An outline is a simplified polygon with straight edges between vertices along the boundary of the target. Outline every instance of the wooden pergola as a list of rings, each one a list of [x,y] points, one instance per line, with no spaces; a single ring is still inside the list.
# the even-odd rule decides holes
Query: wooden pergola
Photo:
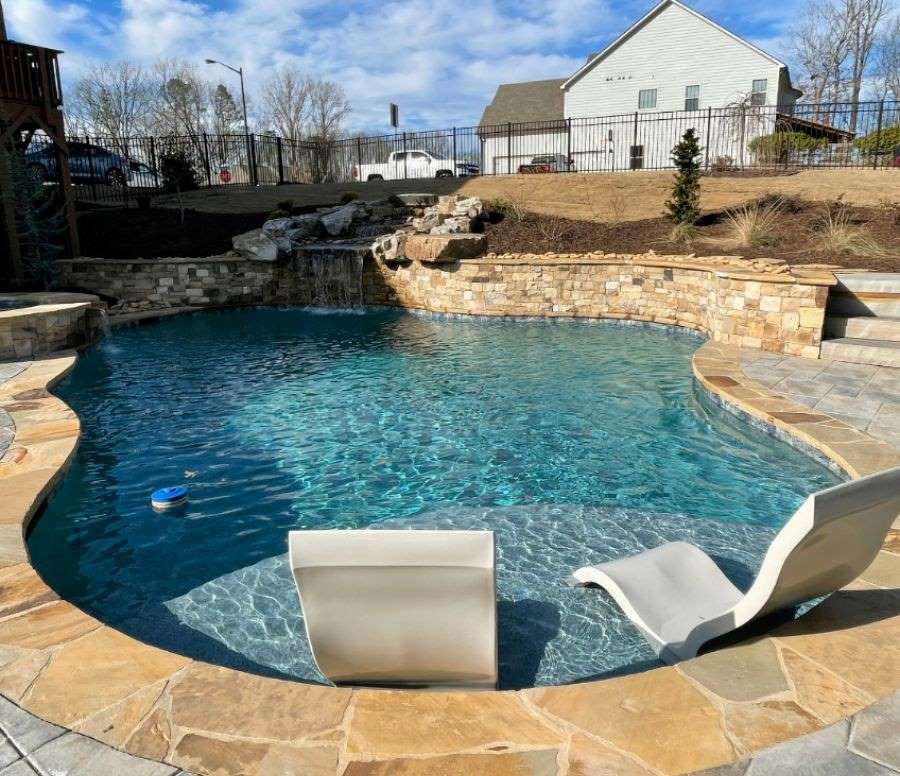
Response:
[[[22,284],[25,274],[16,217],[16,199],[12,184],[11,155],[24,151],[36,132],[41,131],[54,145],[58,154],[58,181],[67,223],[67,253],[72,256],[78,255],[79,249],[75,211],[69,169],[62,108],[62,95],[58,62],[60,51],[8,40],[0,3],[0,201],[0,235],[8,248],[0,253],[0,278],[9,278],[13,285]]]

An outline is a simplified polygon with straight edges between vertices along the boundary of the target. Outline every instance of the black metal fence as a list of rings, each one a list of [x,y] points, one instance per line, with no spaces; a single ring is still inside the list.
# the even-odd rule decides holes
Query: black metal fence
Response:
[[[334,140],[294,140],[268,135],[207,135],[122,138],[94,136],[69,138],[69,164],[77,200],[131,204],[171,188],[164,160],[180,155],[193,170],[196,185],[204,187],[406,179],[458,176],[567,172],[608,172],[671,169],[671,150],[687,128],[693,128],[700,141],[703,167],[708,170],[811,168],[900,168],[900,101],[781,106],[742,105],[677,112],[638,111],[620,115],[409,132]],[[55,182],[58,161],[51,145],[36,136],[25,150],[25,160],[34,175]]]

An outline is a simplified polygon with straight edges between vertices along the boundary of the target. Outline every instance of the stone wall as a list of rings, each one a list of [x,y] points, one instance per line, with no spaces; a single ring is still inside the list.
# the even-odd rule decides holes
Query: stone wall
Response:
[[[702,331],[716,341],[813,358],[818,356],[829,282],[827,278],[799,278],[789,273],[767,274],[724,270],[672,256],[592,257],[588,255],[564,257],[495,257],[441,265],[414,262],[398,266],[366,265],[366,295],[370,302],[449,313],[519,316],[560,316],[622,318],[681,326]]]
[[[273,263],[265,261],[255,261],[233,256],[203,258],[180,258],[134,261],[95,259],[88,258],[58,262],[61,273],[60,285],[81,288],[120,300],[114,311],[132,311],[197,306],[231,306],[275,302],[276,284]]]
[[[31,307],[0,312],[0,360],[19,360],[30,359],[58,351],[81,347],[93,341],[102,322],[102,312],[97,306],[90,303],[41,304]]]
[[[702,331],[716,341],[813,358],[818,357],[828,289],[835,279],[827,272],[797,274],[784,266],[774,267],[728,258],[718,260],[653,255],[619,256],[596,254],[542,256],[491,256],[448,263],[366,260],[363,264],[363,301],[367,304],[398,306],[439,312],[486,315],[602,317],[658,322]],[[64,283],[119,298],[122,311],[174,307],[285,303],[306,304],[316,302],[310,262],[296,259],[285,263],[261,262],[233,256],[200,259],[172,259],[153,261],[110,261],[89,259],[61,262]]]

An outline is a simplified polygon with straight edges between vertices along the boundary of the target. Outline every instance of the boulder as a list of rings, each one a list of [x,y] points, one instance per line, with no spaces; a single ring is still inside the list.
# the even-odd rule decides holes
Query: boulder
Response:
[[[330,237],[337,237],[347,233],[351,225],[359,210],[359,206],[353,203],[347,204],[330,210],[323,213],[319,216],[319,221]]]
[[[430,231],[431,234],[455,234],[468,233],[472,231],[472,219],[467,216],[454,216],[445,219],[439,226],[433,227]]]
[[[232,242],[234,249],[240,254],[245,257],[261,261],[276,261],[279,256],[279,249],[277,243],[260,229],[256,229],[233,237]]]
[[[432,208],[428,208],[424,212],[422,216],[412,220],[412,226],[415,232],[424,234],[428,233],[441,224],[443,217],[438,214],[436,210]]]
[[[401,193],[395,195],[405,206],[425,206],[434,205],[437,201],[437,195],[429,193]]]
[[[316,235],[319,231],[319,216],[315,214],[307,214],[302,216],[271,219],[263,224],[262,232],[276,243],[280,251],[287,254],[293,249],[294,243]]]
[[[481,216],[483,211],[483,203],[477,196],[457,200],[451,212],[455,216],[467,216],[471,218],[477,218]]]
[[[423,235],[415,234],[408,237],[404,250],[406,257],[412,260],[428,263],[451,263],[464,259],[475,258],[484,254],[486,247],[486,240],[483,235],[475,234],[433,234]]]
[[[381,235],[374,240],[372,246],[372,253],[376,260],[387,262],[402,261],[406,260],[404,253],[405,244],[409,235],[408,232],[398,231],[391,234]]]

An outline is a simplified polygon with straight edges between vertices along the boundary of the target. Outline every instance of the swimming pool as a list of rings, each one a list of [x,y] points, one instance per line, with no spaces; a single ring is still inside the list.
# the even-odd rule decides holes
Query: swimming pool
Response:
[[[749,581],[774,533],[809,492],[838,481],[831,472],[791,448],[745,425],[702,398],[691,377],[690,356],[702,341],[690,333],[608,323],[439,319],[389,311],[323,313],[297,309],[257,309],[201,313],[115,331],[111,338],[82,354],[75,371],[57,390],[82,418],[83,438],[73,466],[28,539],[34,566],[63,595],[119,629],[175,652],[260,673],[322,682],[312,663],[285,554],[287,530],[306,527],[424,527],[493,528],[497,533],[501,685],[511,687],[572,681],[653,665],[653,654],[613,604],[597,590],[569,589],[564,580],[576,566],[628,554],[675,538],[693,541],[715,556],[739,585]],[[154,487],[189,483],[191,502],[182,512],[157,514],[148,502]]]

